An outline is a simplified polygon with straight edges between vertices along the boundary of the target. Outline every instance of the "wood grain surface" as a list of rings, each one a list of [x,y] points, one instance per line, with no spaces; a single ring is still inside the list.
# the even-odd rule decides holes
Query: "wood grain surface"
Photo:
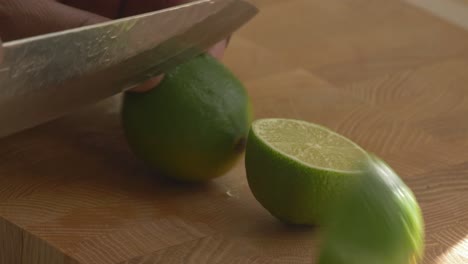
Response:
[[[255,0],[262,13],[233,37],[225,61],[246,85],[253,99],[256,117],[286,117],[303,119],[327,126],[345,135],[386,160],[414,191],[423,211],[426,224],[426,252],[423,264],[468,264],[468,32],[459,18],[459,6],[468,7],[466,0],[437,1],[355,0]],[[205,185],[189,186],[168,182],[148,171],[130,152],[122,135],[117,97],[69,116],[0,141],[0,264],[92,264],[209,263],[314,263],[320,241],[317,228],[287,228],[271,216],[254,199],[247,185],[242,161],[224,176]]]

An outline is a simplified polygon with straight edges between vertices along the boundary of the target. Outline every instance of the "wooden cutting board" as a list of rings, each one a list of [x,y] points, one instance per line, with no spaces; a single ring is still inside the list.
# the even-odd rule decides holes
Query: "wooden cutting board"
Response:
[[[424,263],[449,264],[468,263],[468,33],[468,12],[464,0],[399,1],[379,0],[256,0],[262,14],[234,36],[224,62],[245,82],[253,99],[257,117],[281,117],[298,118],[322,124],[340,132],[386,160],[404,179],[414,191],[422,207],[426,224],[426,252]],[[293,228],[282,225],[257,203],[248,188],[242,160],[229,174],[204,185],[188,186],[167,182],[148,171],[130,152],[122,136],[118,112],[118,97],[97,106],[0,141],[0,264],[38,264],[190,263],[314,263],[320,241],[318,230],[313,228]]]

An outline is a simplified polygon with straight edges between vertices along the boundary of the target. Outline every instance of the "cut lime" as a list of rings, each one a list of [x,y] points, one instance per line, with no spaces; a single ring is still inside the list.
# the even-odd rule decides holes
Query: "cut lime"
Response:
[[[246,169],[249,186],[257,200],[273,215],[285,222],[293,224],[304,224],[308,225],[321,224],[328,209],[341,194],[355,180],[355,176],[359,174],[359,164],[368,157],[364,150],[350,140],[324,127],[303,121],[288,119],[261,119],[253,123],[249,134],[246,152]]]
[[[422,259],[424,244],[424,233],[423,220],[419,206],[412,192],[389,166],[377,158],[373,156],[366,165],[360,178],[333,210],[330,214],[330,221],[325,231],[325,239],[318,264],[416,264]]]

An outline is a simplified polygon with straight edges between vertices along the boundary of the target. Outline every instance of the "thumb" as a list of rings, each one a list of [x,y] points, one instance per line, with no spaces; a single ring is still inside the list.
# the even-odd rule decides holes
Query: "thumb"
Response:
[[[55,1],[41,0],[1,0],[0,7],[0,36],[6,41],[48,33],[103,22],[109,19],[92,13],[64,5]]]

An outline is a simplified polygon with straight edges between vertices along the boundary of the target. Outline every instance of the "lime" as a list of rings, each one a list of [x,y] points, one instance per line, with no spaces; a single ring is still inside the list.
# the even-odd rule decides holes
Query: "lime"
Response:
[[[211,179],[222,175],[232,167],[244,151],[247,136],[251,120],[251,109],[249,97],[242,83],[224,66],[214,58],[208,55],[204,54],[182,64],[166,74],[164,80],[154,89],[145,93],[126,93],[123,100],[122,115],[122,121],[125,134],[130,147],[137,156],[152,168],[171,178],[187,181],[201,181]]]
[[[422,259],[424,244],[424,231],[423,220],[419,206],[412,192],[389,166],[376,157],[371,157],[359,179],[330,214],[330,222],[325,231],[325,239],[319,261],[320,264],[416,264]]]
[[[288,119],[260,119],[252,123],[248,139],[245,161],[248,184],[255,197],[270,213],[286,223],[305,225],[321,224],[333,202],[349,187],[359,173],[358,163],[367,158],[367,153],[361,148],[350,140],[324,127],[303,121]]]

